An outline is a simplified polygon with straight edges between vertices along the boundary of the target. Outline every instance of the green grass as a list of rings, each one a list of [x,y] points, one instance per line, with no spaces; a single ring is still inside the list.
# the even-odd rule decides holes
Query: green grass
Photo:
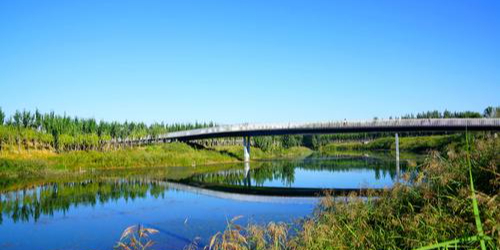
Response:
[[[146,167],[173,166],[193,166],[227,162],[233,162],[238,160],[236,158],[215,151],[205,150],[198,150],[182,143],[169,143],[171,144],[155,145],[142,147],[138,147],[106,152],[96,151],[75,151],[61,154],[48,158],[49,162],[57,169],[76,169],[123,168]]]
[[[400,145],[399,146],[400,150],[404,152],[425,153],[432,150],[443,151],[449,146],[462,141],[462,137],[458,135],[442,135],[438,136],[431,136],[409,137],[400,137],[399,140]],[[329,144],[321,148],[320,151],[325,154],[335,154],[341,151],[395,151],[395,137],[387,137],[385,138],[380,138],[367,143],[356,142],[336,143]]]
[[[237,158],[211,150],[198,150],[182,143],[169,143],[171,144],[156,145],[141,147],[137,147],[104,152],[102,151],[74,151],[56,154],[55,153],[37,152],[34,151],[11,154],[3,154],[0,158],[0,177],[33,177],[40,176],[47,172],[67,172],[84,170],[107,169],[149,167],[176,166],[194,166],[238,161]]]
[[[0,151],[0,186],[5,187],[15,186],[19,183],[30,183],[37,180],[50,178],[54,176],[84,172],[107,169],[134,169],[138,168],[182,166],[202,168],[200,166],[224,163],[239,162],[243,157],[243,146],[233,146],[210,149],[195,149],[185,143],[173,143],[121,149],[110,151],[74,151],[59,153],[55,153],[51,151],[38,151],[34,150],[26,151]],[[252,148],[252,160],[289,157],[294,158],[310,154],[312,151],[306,148],[299,147],[268,152],[264,152],[257,148]]]
[[[407,182],[398,184],[393,188],[366,198],[362,198],[352,194],[348,202],[335,200],[331,195],[322,199],[313,216],[304,220],[298,225],[288,225],[288,231],[295,227],[296,233],[291,235],[280,229],[280,233],[269,229],[269,226],[250,225],[245,227],[235,226],[234,221],[229,221],[226,231],[215,234],[210,242],[211,249],[273,249],[288,250],[305,249],[309,250],[340,249],[456,249],[496,249],[500,244],[500,202],[498,193],[500,189],[499,156],[499,139],[488,138],[483,140],[477,140],[473,143],[474,147],[469,151],[466,145],[458,144],[441,153],[431,153],[424,164],[416,167],[417,173],[407,172],[402,178]]]
[[[279,148],[267,151],[264,151],[259,148],[255,147],[251,147],[250,151],[251,159],[256,160],[275,159],[279,158],[283,159],[288,158],[293,158],[304,157],[309,155],[313,153],[313,151],[306,147]],[[243,153],[242,146],[220,146],[212,148],[219,152],[233,156],[241,160],[243,159]]]

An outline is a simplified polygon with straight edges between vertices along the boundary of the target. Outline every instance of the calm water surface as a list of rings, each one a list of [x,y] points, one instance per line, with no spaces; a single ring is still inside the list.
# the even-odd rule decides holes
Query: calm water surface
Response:
[[[225,165],[194,174],[192,168],[180,168],[163,170],[159,167],[153,171],[141,171],[121,173],[110,172],[98,173],[94,176],[51,182],[16,191],[4,192],[0,194],[0,249],[112,249],[124,228],[139,223],[160,230],[152,239],[157,243],[153,249],[181,249],[198,236],[202,245],[207,243],[210,236],[225,228],[227,219],[241,215],[245,216],[238,223],[245,224],[249,222],[264,224],[270,221],[294,222],[311,214],[317,201],[318,197],[285,197],[302,188],[317,189],[353,189],[365,187],[380,188],[390,186],[397,180],[397,174],[405,171],[407,162],[401,162],[399,169],[394,161],[367,157],[313,157],[300,160],[260,162],[248,164]],[[263,195],[260,191],[275,190],[273,196]]]

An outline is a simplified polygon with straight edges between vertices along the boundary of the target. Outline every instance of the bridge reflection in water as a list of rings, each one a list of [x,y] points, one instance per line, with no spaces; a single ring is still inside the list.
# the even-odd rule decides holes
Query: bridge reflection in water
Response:
[[[407,160],[401,162],[401,170],[394,167],[394,161],[368,157],[343,157],[309,158],[292,161],[272,161],[246,163],[227,170],[206,173],[180,179],[173,180],[163,177],[154,176],[132,177],[113,177],[101,179],[90,179],[82,181],[46,184],[13,192],[0,193],[0,223],[4,215],[16,221],[27,221],[32,217],[35,221],[43,215],[51,215],[58,211],[67,212],[73,207],[101,204],[122,199],[129,200],[147,197],[163,197],[170,189],[230,200],[250,202],[309,204],[316,202],[319,196],[326,190],[333,189],[337,195],[342,196],[349,192],[362,192],[366,188],[380,189],[391,185],[398,180],[398,171],[405,172],[408,164]]]
[[[404,172],[408,163],[378,158],[345,156],[339,157],[317,159],[313,158],[296,161],[247,162],[240,168],[196,175],[176,182],[183,184],[209,190],[252,195],[293,197],[308,196],[320,196],[327,190],[335,194],[341,195],[351,192],[363,193],[368,189],[373,190],[392,186],[394,182],[398,182],[402,171]],[[256,166],[251,169],[250,164]]]

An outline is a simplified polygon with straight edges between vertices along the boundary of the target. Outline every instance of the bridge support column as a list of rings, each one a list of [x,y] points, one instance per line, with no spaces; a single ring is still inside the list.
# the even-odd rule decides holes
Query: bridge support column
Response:
[[[250,161],[250,137],[248,136],[244,136],[243,139],[244,156],[244,162],[246,162]]]
[[[400,164],[399,147],[399,137],[397,132],[395,135],[395,139],[396,157],[396,180],[399,181],[400,171]]]
[[[399,140],[398,133],[396,133],[395,136],[395,140],[396,156],[396,160],[399,161]]]

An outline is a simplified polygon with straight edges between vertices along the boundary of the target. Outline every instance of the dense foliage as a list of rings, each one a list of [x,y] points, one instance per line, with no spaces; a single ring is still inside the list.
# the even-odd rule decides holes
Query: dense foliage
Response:
[[[237,225],[234,220],[229,221],[227,229],[212,236],[208,249],[224,250],[228,249],[255,250],[306,249],[310,250],[337,249],[412,249],[428,246],[439,246],[435,243],[457,240],[459,249],[479,249],[479,242],[467,238],[480,234],[475,220],[469,176],[468,154],[464,144],[458,144],[446,152],[431,154],[424,164],[416,167],[417,172],[408,171],[404,178],[406,183],[397,184],[394,188],[377,194],[373,197],[360,198],[353,194],[347,203],[341,196],[340,202],[330,195],[323,199],[313,217],[305,219],[294,235],[289,234],[290,226],[282,223],[271,223],[266,226],[252,225],[245,227]],[[486,241],[487,249],[496,249],[500,244],[500,202],[498,198],[500,183],[499,170],[500,160],[498,152],[499,140],[492,138],[475,141],[470,157],[472,164],[472,178],[475,184],[480,219],[484,233],[490,240]],[[455,249],[453,244],[449,244],[450,249]]]
[[[157,139],[163,133],[216,126],[214,122],[204,123],[195,123],[175,124],[155,123],[148,125],[142,122],[114,122],[98,121],[93,118],[86,119],[64,115],[57,115],[53,112],[43,114],[38,111],[32,112],[24,110],[16,112],[8,119],[0,107],[0,150],[17,146],[17,150],[26,149],[52,149],[58,151],[83,150],[105,150],[125,146],[130,142],[136,139],[143,138]],[[379,138],[392,136],[392,133],[382,132],[375,133],[358,133],[323,135],[291,135],[252,137],[252,144],[266,152],[279,148],[290,148],[302,146],[317,150],[326,144],[350,141],[370,141]],[[417,118],[500,118],[500,107],[487,107],[483,113],[469,111],[461,112],[452,112],[445,110],[444,112],[434,111],[423,112],[416,115],[411,114],[400,117],[404,119]],[[444,133],[422,132],[406,132],[400,135],[404,137],[432,135]],[[231,138],[219,138],[213,140],[217,144],[226,141],[237,142]]]
[[[413,114],[408,114],[401,117],[403,119],[424,119],[428,118],[432,119],[447,118],[483,118],[481,117],[488,118],[500,118],[500,106],[496,107],[488,106],[483,112],[483,114],[473,111],[453,112],[446,110],[443,113],[437,110],[424,112],[419,113],[415,115]]]
[[[156,139],[160,135],[169,132],[215,126],[213,122],[208,123],[178,124],[154,123],[150,125],[140,122],[111,122],[101,121],[97,122],[94,118],[85,119],[63,115],[57,115],[53,112],[42,114],[37,109],[34,113],[25,110],[21,111],[16,111],[9,119],[5,120],[5,114],[0,110],[0,150],[9,145],[17,145],[19,151],[22,147],[26,149],[34,148],[35,149],[54,149],[58,151],[81,150],[103,150],[120,145],[127,145],[123,143],[119,144],[116,143],[142,138],[146,138]]]

